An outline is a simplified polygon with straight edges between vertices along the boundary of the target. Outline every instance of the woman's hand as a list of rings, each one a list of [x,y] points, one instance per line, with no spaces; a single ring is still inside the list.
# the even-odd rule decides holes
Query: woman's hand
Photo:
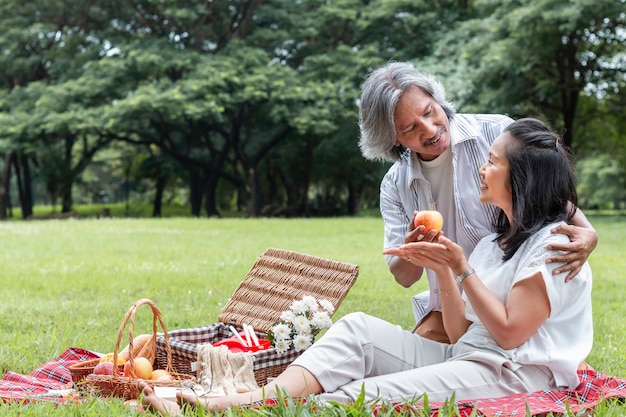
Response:
[[[461,247],[444,236],[440,233],[437,243],[423,241],[407,243],[399,247],[386,249],[383,253],[397,256],[409,262],[429,268],[437,272],[443,271],[450,267],[454,272],[459,268],[463,268],[463,264],[467,263],[463,250]]]

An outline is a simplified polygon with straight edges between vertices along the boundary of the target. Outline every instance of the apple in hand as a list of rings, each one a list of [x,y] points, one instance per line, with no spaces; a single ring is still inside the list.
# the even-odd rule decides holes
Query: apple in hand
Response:
[[[420,226],[425,226],[425,233],[427,233],[431,230],[435,230],[438,234],[443,226],[443,219],[442,214],[435,210],[421,210],[416,213],[414,219],[414,224],[416,228]]]

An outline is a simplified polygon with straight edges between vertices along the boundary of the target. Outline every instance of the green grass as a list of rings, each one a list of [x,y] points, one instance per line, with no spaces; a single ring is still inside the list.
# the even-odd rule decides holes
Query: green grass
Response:
[[[382,255],[382,219],[367,218],[292,219],[203,219],[181,218],[157,219],[99,219],[32,221],[12,221],[0,223],[0,295],[0,374],[10,371],[28,374],[37,366],[57,356],[68,347],[81,347],[102,352],[113,351],[119,328],[129,307],[138,299],[150,298],[158,305],[168,329],[198,326],[217,322],[222,307],[258,256],[269,247],[283,248],[360,265],[359,278],[335,315],[334,320],[348,312],[361,310],[399,324],[408,330],[414,326],[409,297],[427,287],[423,281],[409,290],[396,284],[388,271]],[[626,329],[626,300],[624,278],[626,267],[626,218],[617,216],[590,217],[600,236],[599,243],[590,260],[594,273],[594,289],[595,345],[588,361],[598,370],[618,376],[626,376],[626,350],[622,348]],[[46,404],[0,406],[1,415],[134,415],[115,401],[96,401],[81,405],[58,407]],[[151,316],[147,307],[139,310],[135,330],[136,334],[150,332]],[[611,417],[626,414],[626,407],[607,403],[597,415]],[[303,415],[311,412],[301,410],[293,414],[286,410],[274,410],[274,415]],[[355,408],[346,414],[359,415]]]
[[[147,218],[152,217],[153,207],[151,203],[138,201],[131,201],[128,205],[122,202],[118,203],[104,204],[87,204],[73,205],[72,212],[75,216],[82,218],[95,218],[102,217],[104,208],[108,209],[111,217],[123,218],[127,217],[136,218]],[[178,217],[191,217],[191,212],[190,207],[182,205],[172,204],[163,204],[161,217],[165,218]],[[61,215],[61,206],[41,205],[37,205],[33,207],[33,217],[38,219],[45,218],[49,218]],[[11,219],[22,219],[21,207],[17,207],[12,210]],[[232,217],[242,217],[238,215]]]

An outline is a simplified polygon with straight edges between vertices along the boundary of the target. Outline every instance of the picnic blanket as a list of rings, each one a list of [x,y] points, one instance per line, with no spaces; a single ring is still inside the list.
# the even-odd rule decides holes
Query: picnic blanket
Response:
[[[626,398],[626,379],[613,376],[592,370],[582,370],[578,372],[580,383],[576,389],[569,389],[561,391],[538,391],[531,393],[523,393],[497,398],[484,398],[456,403],[462,416],[470,416],[473,410],[477,410],[475,416],[494,417],[526,416],[527,406],[533,416],[542,416],[549,413],[570,415],[579,411],[593,408],[602,401],[606,399],[618,399],[622,401]],[[444,406],[444,403],[429,403],[433,410],[433,416],[438,415],[437,410]],[[395,408],[399,411],[410,411],[409,406],[397,404]]]
[[[626,399],[626,379],[590,370],[578,371],[581,382],[575,390],[553,391],[541,391],[496,398],[486,398],[457,402],[460,416],[469,416],[475,408],[476,416],[491,417],[507,417],[526,416],[527,406],[533,416],[551,413],[562,414],[592,408],[605,399]],[[85,349],[69,348],[57,358],[40,366],[28,375],[23,375],[8,371],[0,382],[0,396],[4,402],[20,401],[25,402],[47,400],[45,401],[64,402],[77,399],[71,396],[63,395],[71,386],[70,366],[78,362],[95,359],[101,355]],[[375,412],[392,407],[402,414],[407,414],[414,410],[417,414],[424,407],[420,404],[410,405],[405,404],[377,405],[373,406]],[[444,403],[428,403],[433,417],[437,416],[439,409],[443,407]],[[276,404],[276,400],[266,400],[265,405]]]
[[[72,388],[72,380],[69,367],[77,363],[98,358],[101,354],[84,349],[72,347],[63,352],[59,357],[38,367],[28,375],[24,375],[8,371],[0,381],[0,396],[5,403],[16,401],[29,402],[39,400],[62,402],[73,399],[69,394],[68,390]]]

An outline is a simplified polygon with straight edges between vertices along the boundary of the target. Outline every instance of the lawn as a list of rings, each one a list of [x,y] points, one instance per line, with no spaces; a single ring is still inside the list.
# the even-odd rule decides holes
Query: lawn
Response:
[[[427,287],[423,281],[409,290],[396,284],[388,272],[382,254],[382,222],[379,217],[366,218],[292,219],[105,219],[12,221],[0,223],[0,278],[2,301],[0,305],[0,373],[11,371],[28,374],[33,368],[57,356],[68,347],[81,347],[102,352],[110,352],[115,344],[119,328],[129,307],[138,299],[149,298],[158,304],[169,330],[215,323],[222,307],[258,256],[269,247],[281,248],[360,265],[359,277],[333,319],[352,311],[364,311],[396,323],[408,329],[414,327],[409,297]],[[590,217],[600,236],[599,243],[590,260],[594,273],[594,289],[595,345],[588,362],[597,369],[613,375],[626,376],[626,351],[622,348],[626,329],[626,299],[623,272],[626,268],[626,218],[615,216]],[[77,406],[73,411],[38,405],[26,407],[0,406],[2,415],[80,414],[85,415],[129,415],[128,411],[114,401]],[[136,333],[150,333],[151,320],[148,309],[137,315]],[[625,414],[626,408],[609,405],[597,415],[616,416]]]

